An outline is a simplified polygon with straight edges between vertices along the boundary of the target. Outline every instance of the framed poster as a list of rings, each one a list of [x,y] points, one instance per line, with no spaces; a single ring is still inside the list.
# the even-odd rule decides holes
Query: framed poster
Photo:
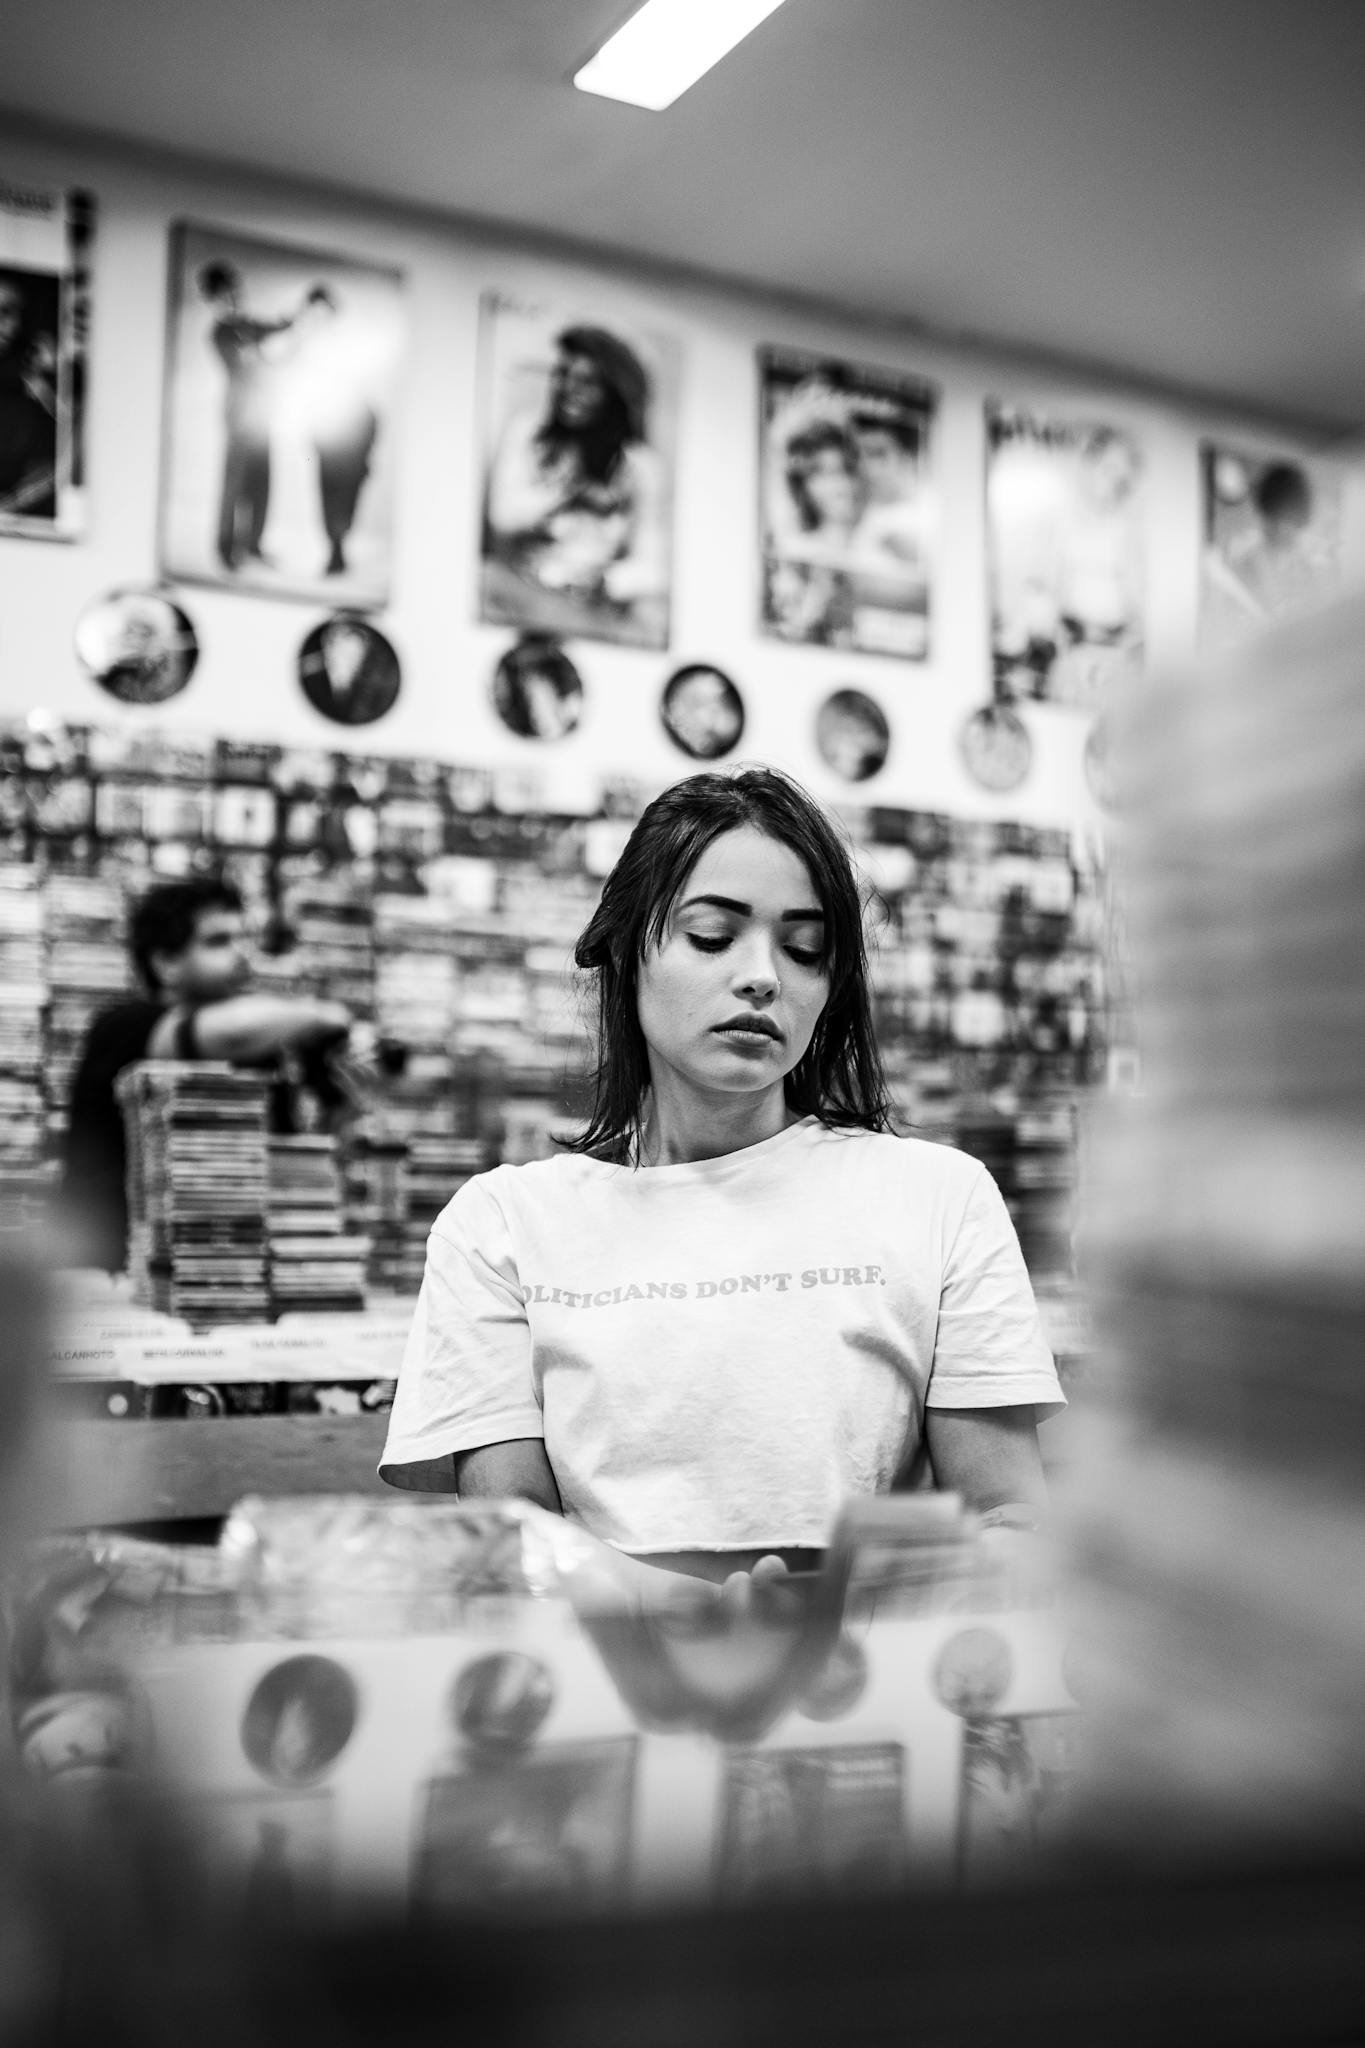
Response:
[[[91,285],[90,264],[95,212],[93,197],[84,190],[48,191],[0,179],[0,535],[66,540],[80,536],[85,526],[84,422]]]
[[[1340,578],[1341,481],[1325,466],[1294,458],[1256,456],[1207,442],[1201,448],[1203,519],[1199,628],[1201,643],[1210,648],[1227,647],[1274,621],[1306,610],[1332,594]]]
[[[1142,525],[1143,455],[1132,434],[1112,425],[1048,417],[1025,408],[988,403],[986,500],[993,670],[996,696],[1007,700],[1036,699],[1093,709],[1117,674],[1140,662],[1145,639],[1145,574]]]
[[[660,650],[669,644],[672,575],[672,510],[677,404],[676,348],[672,340],[614,317],[605,325],[595,311],[524,303],[494,292],[483,300],[480,351],[484,460],[479,617],[559,637],[586,637]]]
[[[762,623],[767,632],[783,640],[924,658],[930,653],[930,600],[934,547],[934,524],[929,462],[935,398],[930,388],[898,373],[777,348],[759,352]]]
[[[173,229],[160,502],[160,552],[163,575],[176,579],[366,609],[386,603],[390,588],[398,381],[408,338],[402,273],[340,257],[240,236],[217,228],[181,223]]]

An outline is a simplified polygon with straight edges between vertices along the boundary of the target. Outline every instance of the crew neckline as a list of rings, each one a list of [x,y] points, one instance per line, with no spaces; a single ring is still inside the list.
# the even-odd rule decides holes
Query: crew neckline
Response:
[[[720,1179],[745,1170],[749,1165],[765,1163],[773,1154],[801,1136],[822,1128],[816,1115],[808,1114],[768,1138],[730,1152],[699,1160],[675,1162],[651,1167],[635,1166],[628,1162],[589,1161],[609,1171],[627,1171],[649,1183]]]

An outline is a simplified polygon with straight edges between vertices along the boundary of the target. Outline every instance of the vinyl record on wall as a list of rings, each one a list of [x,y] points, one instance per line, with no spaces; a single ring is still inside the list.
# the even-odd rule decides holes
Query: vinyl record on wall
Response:
[[[129,589],[116,591],[86,607],[77,622],[74,638],[76,655],[86,673],[108,693],[125,704],[158,705],[178,695],[187,685],[200,658],[196,632],[187,614],[161,590]]]
[[[563,738],[578,726],[583,712],[583,685],[579,673],[560,643],[549,635],[525,634],[500,657],[492,678],[491,693],[496,712],[508,729],[523,738],[550,740]]]
[[[959,733],[959,752],[968,773],[979,786],[996,794],[1014,790],[1024,782],[1033,763],[1033,738],[1019,715],[1005,704],[992,701],[970,713]]]
[[[847,781],[861,782],[875,775],[884,764],[890,747],[889,723],[877,702],[861,690],[849,688],[833,692],[822,704],[816,717],[816,745],[829,769]]]
[[[306,698],[320,714],[337,724],[355,726],[374,723],[391,710],[400,692],[401,672],[398,656],[388,639],[362,614],[339,610],[311,630],[303,642],[298,656],[298,677]]]
[[[745,727],[745,708],[739,692],[732,680],[721,670],[708,664],[691,664],[677,669],[665,685],[659,711],[665,730],[676,745],[692,759],[713,760],[730,752],[738,745]]]

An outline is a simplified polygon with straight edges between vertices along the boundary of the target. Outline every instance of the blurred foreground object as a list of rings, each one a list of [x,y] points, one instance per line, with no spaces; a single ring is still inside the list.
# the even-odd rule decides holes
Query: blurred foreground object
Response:
[[[219,1868],[225,1898],[321,1927],[376,1903],[414,1913],[636,1910],[672,1900],[729,1901],[1039,1877],[1061,1825],[1077,1739],[1047,1569],[1033,1538],[981,1526],[951,1495],[867,1502],[847,1511],[820,1572],[706,1583],[635,1563],[564,1520],[523,1503],[383,1502],[339,1496],[241,1502],[215,1550],[179,1549],[115,1534],[50,1539],[27,1550],[11,1583],[13,1720],[22,1764],[47,1782],[171,1793],[180,1819]]]
[[[1095,1756],[1087,1803],[1089,1827],[1110,1847],[1154,1856],[1360,1852],[1365,1839],[1365,1031],[1365,597],[1294,623],[1187,678],[1154,683],[1126,709],[1121,740],[1128,821],[1118,850],[1138,984],[1142,1087],[1130,1101],[1108,1103],[1093,1133],[1092,1203],[1085,1249],[1112,1404],[1071,1511],[1086,1584],[1079,1679]]]

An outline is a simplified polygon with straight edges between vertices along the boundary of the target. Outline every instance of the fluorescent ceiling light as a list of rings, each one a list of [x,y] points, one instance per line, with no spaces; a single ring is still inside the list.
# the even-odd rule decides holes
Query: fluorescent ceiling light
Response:
[[[572,83],[580,89],[657,111],[669,106],[781,4],[781,0],[647,0],[575,75]]]

